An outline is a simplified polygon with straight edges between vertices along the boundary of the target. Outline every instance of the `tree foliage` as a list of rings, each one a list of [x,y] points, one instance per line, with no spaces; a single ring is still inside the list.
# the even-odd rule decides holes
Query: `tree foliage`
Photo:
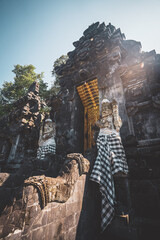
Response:
[[[55,60],[53,67],[54,67],[53,72],[55,68],[55,67],[59,66],[63,64],[65,64],[68,59],[68,55],[62,55],[62,56]]]
[[[24,65],[24,66],[17,64],[19,65],[15,65],[13,70],[11,71],[15,74],[14,81],[12,82],[4,82],[1,89],[0,90],[0,116],[4,115],[4,114],[10,112],[8,111],[12,108],[11,104],[17,100],[22,97],[27,93],[28,89],[33,82],[35,81],[39,82],[39,88],[40,92],[39,93],[42,98],[44,98],[47,92],[47,82],[46,84],[43,80],[43,73],[37,74],[35,71],[35,67],[32,65]]]
[[[53,67],[52,75],[55,79],[53,83],[50,88],[51,89],[47,89],[47,85],[48,84],[43,81],[44,73],[37,74],[35,71],[35,67],[32,65],[25,65],[23,66],[18,64],[13,67],[15,68],[11,71],[15,74],[14,81],[7,82],[7,81],[3,84],[1,89],[0,90],[0,117],[12,110],[12,103],[14,102],[25,95],[26,95],[27,92],[31,84],[36,80],[39,84],[39,94],[44,100],[48,100],[53,96],[57,95],[60,89],[59,80],[59,76],[55,73],[55,68],[61,65],[61,64],[65,64],[68,58],[68,56],[67,55],[63,55],[55,61]]]
[[[43,91],[44,93],[47,89],[47,85],[43,80],[43,73],[37,74],[35,72],[35,68],[32,64],[23,66],[19,65],[15,65],[13,70],[11,71],[15,74],[14,81],[12,82],[4,82],[4,83],[1,90],[1,94],[7,99],[9,103],[17,100],[22,97],[27,93],[28,89],[33,82],[35,81],[39,82],[40,86],[40,95],[44,96],[43,95]]]
[[[55,79],[54,82],[49,90],[50,94],[51,95],[55,95],[59,92],[60,88],[59,81],[59,77],[56,73],[55,68],[61,66],[59,65],[65,64],[68,59],[68,55],[62,55],[61,57],[55,60],[53,67],[52,76],[56,78]]]

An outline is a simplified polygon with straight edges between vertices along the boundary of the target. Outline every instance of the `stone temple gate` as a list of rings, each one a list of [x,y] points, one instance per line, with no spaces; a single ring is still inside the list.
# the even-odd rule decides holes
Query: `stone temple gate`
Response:
[[[159,82],[159,55],[155,51],[147,52],[141,52],[141,43],[131,40],[126,40],[124,35],[121,31],[110,24],[106,26],[103,24],[95,23],[90,26],[79,40],[72,44],[76,47],[73,51],[68,53],[68,57],[67,63],[55,68],[56,72],[60,78],[61,92],[61,99],[62,103],[60,112],[56,112],[57,126],[57,141],[62,148],[69,152],[83,152],[83,149],[91,148],[92,144],[89,139],[88,146],[85,139],[94,135],[90,128],[92,124],[98,117],[97,111],[101,106],[99,105],[104,97],[109,99],[116,98],[119,104],[120,115],[123,123],[121,130],[121,136],[123,140],[128,136],[133,135],[138,142],[138,149],[142,148],[156,146],[160,141],[160,133],[159,126],[160,122],[159,105],[159,91],[160,87]],[[84,137],[82,130],[84,127]],[[92,109],[89,113],[89,108]],[[88,111],[87,116],[85,111]]]
[[[125,36],[120,29],[116,29],[113,25],[96,22],[87,28],[80,39],[73,43],[75,49],[69,53],[66,63],[56,67],[55,71],[59,78],[60,90],[57,96],[52,98],[49,104],[51,108],[50,116],[56,123],[56,155],[47,157],[42,161],[37,161],[36,156],[40,127],[45,118],[40,109],[47,105],[39,98],[37,82],[32,85],[26,96],[14,103],[14,111],[0,120],[0,166],[1,170],[0,177],[0,238],[7,239],[30,239],[39,240],[41,236],[44,239],[52,239],[95,240],[100,239],[99,225],[99,198],[97,188],[88,181],[89,175],[89,162],[91,170],[96,156],[95,142],[97,131],[93,124],[98,120],[101,107],[101,102],[103,98],[111,99],[115,98],[119,105],[119,111],[122,122],[120,133],[126,153],[129,170],[129,183],[120,179],[115,180],[118,201],[127,207],[130,214],[130,221],[123,221],[116,216],[113,222],[106,231],[101,239],[128,240],[144,240],[156,239],[157,234],[160,235],[160,193],[160,152],[159,147],[160,139],[160,55],[153,50],[149,52],[141,52],[141,43],[133,40],[126,40]],[[41,175],[36,181],[40,181],[44,184],[42,188],[43,198],[45,200],[45,183],[47,183],[53,200],[42,210],[40,206],[39,195],[35,188],[23,185],[27,177]],[[123,189],[131,189],[127,193]],[[82,174],[87,172],[87,176]]]

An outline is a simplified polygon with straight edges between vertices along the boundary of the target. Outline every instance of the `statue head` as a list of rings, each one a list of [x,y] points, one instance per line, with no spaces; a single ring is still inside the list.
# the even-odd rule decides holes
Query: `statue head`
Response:
[[[102,100],[101,112],[101,116],[104,117],[106,117],[112,114],[112,102],[111,102],[107,99],[106,98]]]
[[[53,132],[54,124],[50,118],[48,118],[45,120],[44,129],[44,134],[46,134],[52,132]]]

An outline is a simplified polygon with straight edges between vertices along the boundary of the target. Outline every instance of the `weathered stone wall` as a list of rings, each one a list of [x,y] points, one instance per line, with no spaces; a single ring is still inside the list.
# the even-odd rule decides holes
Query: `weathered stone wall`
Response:
[[[56,202],[48,204],[42,211],[39,202],[39,197],[36,189],[32,186],[28,186],[24,188],[23,197],[15,201],[11,207],[8,207],[6,211],[4,211],[3,215],[0,219],[0,225],[4,227],[0,237],[7,240],[12,239],[47,239],[75,239],[76,237],[77,228],[81,212],[83,200],[83,196],[85,184],[85,180],[86,176],[84,175],[80,177],[75,186],[74,193],[66,203],[56,203]]]
[[[77,230],[83,227],[84,218],[81,217],[83,204],[86,181],[86,175],[83,174],[89,171],[89,163],[87,159],[83,158],[83,156],[79,154],[69,154],[67,159],[62,168],[57,178],[53,178],[41,176],[37,176],[37,179],[41,178],[48,182],[46,186],[49,191],[50,201],[56,201],[47,204],[42,210],[42,191],[38,188],[30,186],[32,178],[27,179],[27,186],[16,182],[16,175],[11,176],[11,175],[4,173],[0,173],[0,181],[1,185],[0,192],[0,209],[1,213],[0,220],[0,238],[3,239],[77,239]],[[81,232],[79,232],[79,237],[81,236]],[[12,177],[12,181],[8,180]]]
[[[55,112],[56,128],[56,132],[57,152],[58,154],[65,153],[78,152],[83,153],[83,142],[84,116],[83,107],[75,88],[73,88],[70,94],[67,90],[62,97],[61,107]]]

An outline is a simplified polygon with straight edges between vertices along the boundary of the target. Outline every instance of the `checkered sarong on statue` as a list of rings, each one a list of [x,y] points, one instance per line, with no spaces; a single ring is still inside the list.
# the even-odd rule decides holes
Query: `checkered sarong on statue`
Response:
[[[97,182],[100,186],[100,191],[102,196],[101,215],[101,230],[104,231],[108,224],[110,224],[114,216],[115,191],[114,184],[113,175],[118,172],[128,173],[128,167],[123,146],[121,142],[121,138],[114,133],[109,135],[105,134],[103,135],[99,135],[97,139],[97,147],[98,153],[90,178],[90,180]]]
[[[56,152],[56,144],[51,144],[53,145],[49,144],[51,145],[39,146],[39,147],[37,151],[37,158],[41,160],[44,160],[45,156],[47,155],[45,154],[51,153],[55,154]]]

